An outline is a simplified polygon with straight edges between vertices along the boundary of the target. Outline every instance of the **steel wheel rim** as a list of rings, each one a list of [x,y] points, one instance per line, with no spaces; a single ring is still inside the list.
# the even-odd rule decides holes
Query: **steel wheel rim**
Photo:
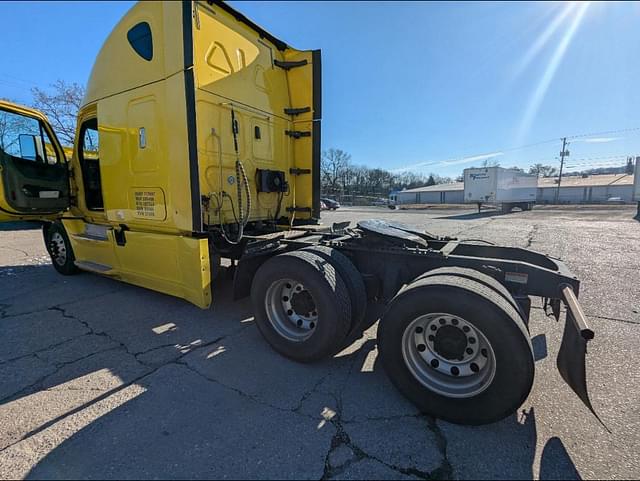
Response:
[[[59,232],[55,232],[51,237],[50,244],[52,257],[53,261],[62,267],[66,262],[67,258],[66,245],[63,237]]]
[[[279,335],[292,342],[302,342],[311,337],[317,327],[318,313],[315,301],[310,293],[301,282],[290,279],[282,279],[272,283],[268,289],[265,298],[265,305],[267,316],[272,326]]]
[[[445,313],[434,313],[421,316],[412,321],[405,330],[402,341],[402,352],[405,363],[412,375],[424,386],[435,393],[452,398],[468,398],[479,395],[490,386],[495,376],[496,368],[495,354],[490,343],[482,331],[468,321],[460,317]]]

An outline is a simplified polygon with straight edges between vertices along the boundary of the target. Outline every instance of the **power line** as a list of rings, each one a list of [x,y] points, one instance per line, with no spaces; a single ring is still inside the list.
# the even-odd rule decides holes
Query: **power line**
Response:
[[[566,138],[570,140],[572,139],[588,137],[600,135],[610,135],[630,132],[635,131],[640,131],[640,127],[636,127],[632,128],[629,128],[616,130],[596,132],[589,133],[570,136]]]
[[[563,137],[567,139],[565,140],[570,140],[580,138],[602,135],[608,135],[624,133],[635,131],[640,131],[640,127],[632,127],[623,129],[595,132],[588,133],[576,134],[569,136]],[[560,137],[555,138],[541,141],[529,144],[514,147],[506,149],[497,149],[501,152],[510,152],[550,143],[557,142],[564,139]]]
[[[505,149],[496,149],[492,152],[496,152],[496,156],[508,152],[513,152],[538,146],[557,142],[564,139],[567,141],[573,139],[583,138],[601,135],[608,135],[640,131],[640,127],[633,127],[622,129],[596,132],[576,134],[562,138],[554,138],[532,143]],[[472,158],[481,154],[478,154],[452,158],[444,160],[423,163],[415,167],[419,168],[436,165],[443,163],[447,163],[451,164],[456,163],[461,163],[467,158]],[[544,159],[537,161],[533,161],[534,163],[555,161],[557,158],[552,159]]]
[[[613,160],[605,161],[607,160],[600,161],[580,163],[571,163],[565,167],[569,168],[597,166],[613,165],[617,165],[621,166],[626,164],[626,158],[624,159],[617,160]]]
[[[576,159],[572,162],[584,161],[588,161],[608,159],[624,158],[631,157],[630,155],[618,154],[620,155],[610,155],[595,157],[589,157],[577,159]]]
[[[545,144],[557,142],[559,140],[556,138],[552,138],[554,139],[550,139],[521,146],[509,148],[507,149],[501,149],[498,151],[503,152],[510,152],[520,150]]]
[[[2,73],[4,74],[0,74],[0,77],[4,77],[5,78],[5,82],[9,81],[13,83],[19,84],[23,84],[31,87],[35,87],[38,85],[37,84],[15,76]]]

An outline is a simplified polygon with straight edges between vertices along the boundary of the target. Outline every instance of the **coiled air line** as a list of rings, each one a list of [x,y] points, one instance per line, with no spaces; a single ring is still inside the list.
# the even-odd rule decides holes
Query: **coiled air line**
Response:
[[[251,194],[247,175],[239,154],[238,137],[239,130],[233,107],[231,107],[231,112],[232,130],[234,142],[234,149],[236,157],[235,165],[236,175],[235,180],[237,195],[238,213],[237,217],[233,204],[233,200],[229,194],[222,189],[222,154],[220,157],[220,167],[221,175],[220,182],[221,194],[218,209],[219,222],[222,234],[225,240],[231,244],[237,245],[242,239],[245,227],[249,220],[251,209]],[[222,218],[222,207],[225,197],[228,197],[231,203],[232,210],[237,227],[237,232],[234,239],[226,232]],[[244,186],[246,201],[246,212],[243,206],[242,191]]]

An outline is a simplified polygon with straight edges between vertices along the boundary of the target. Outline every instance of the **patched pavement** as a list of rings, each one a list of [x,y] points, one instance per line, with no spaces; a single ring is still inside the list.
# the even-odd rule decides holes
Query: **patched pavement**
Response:
[[[396,392],[377,361],[375,328],[335,358],[310,365],[295,364],[280,357],[264,342],[254,324],[248,300],[231,301],[229,282],[214,290],[214,306],[205,312],[181,300],[90,274],[62,277],[49,264],[39,230],[22,225],[2,226],[0,233],[0,478],[240,478],[379,479],[490,478],[519,479],[638,478],[640,474],[640,349],[640,296],[637,279],[640,262],[640,222],[633,220],[634,209],[627,207],[602,208],[537,208],[531,212],[496,215],[457,209],[402,211],[362,208],[343,209],[323,216],[324,223],[378,217],[410,223],[440,235],[453,235],[530,248],[564,259],[583,282],[580,300],[598,337],[589,345],[588,376],[593,403],[611,432],[604,429],[564,384],[554,366],[563,326],[546,317],[537,299],[532,310],[531,332],[537,357],[535,389],[517,414],[499,423],[481,427],[456,426],[424,416]]]

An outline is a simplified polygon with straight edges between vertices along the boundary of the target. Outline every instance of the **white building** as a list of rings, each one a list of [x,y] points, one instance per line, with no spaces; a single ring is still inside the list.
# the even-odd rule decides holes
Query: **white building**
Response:
[[[560,189],[559,202],[573,204],[603,203],[613,197],[618,197],[626,203],[633,203],[634,176],[626,174],[606,174],[583,177],[579,176],[563,176]],[[457,183],[444,184],[392,192],[389,198],[397,204],[464,204],[464,185],[461,181]],[[554,203],[557,189],[557,177],[538,179],[537,197],[536,202],[540,204]]]

